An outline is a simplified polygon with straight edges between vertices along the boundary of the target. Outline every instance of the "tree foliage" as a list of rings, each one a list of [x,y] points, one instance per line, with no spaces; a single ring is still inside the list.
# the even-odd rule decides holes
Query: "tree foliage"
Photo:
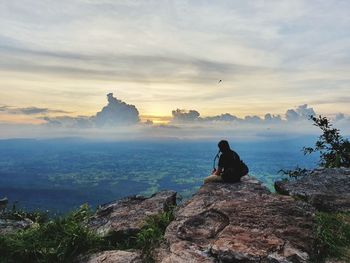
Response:
[[[319,162],[320,166],[328,168],[345,167],[350,167],[350,144],[349,140],[340,135],[340,131],[332,126],[330,122],[327,118],[320,115],[319,117],[311,116],[311,120],[313,121],[315,126],[321,129],[323,133],[321,134],[316,142],[314,147],[303,147],[304,154],[310,154],[314,152],[320,152],[320,160]]]

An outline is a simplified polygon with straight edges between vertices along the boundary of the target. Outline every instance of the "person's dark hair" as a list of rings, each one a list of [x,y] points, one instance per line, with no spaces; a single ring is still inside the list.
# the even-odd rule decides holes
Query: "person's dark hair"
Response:
[[[226,152],[231,150],[229,145],[228,141],[224,140],[221,140],[218,144],[218,146],[221,152]]]

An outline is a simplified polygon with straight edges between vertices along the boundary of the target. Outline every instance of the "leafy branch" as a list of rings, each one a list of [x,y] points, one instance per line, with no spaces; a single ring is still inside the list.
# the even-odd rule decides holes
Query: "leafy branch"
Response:
[[[319,136],[316,142],[314,147],[304,147],[303,150],[305,155],[310,154],[316,152],[320,152],[320,160],[319,162],[320,166],[328,168],[342,167],[350,167],[350,142],[346,139],[341,136],[339,129],[333,128],[331,123],[327,118],[320,115],[319,117],[311,116],[310,118],[314,123],[313,125],[321,129],[323,133]]]

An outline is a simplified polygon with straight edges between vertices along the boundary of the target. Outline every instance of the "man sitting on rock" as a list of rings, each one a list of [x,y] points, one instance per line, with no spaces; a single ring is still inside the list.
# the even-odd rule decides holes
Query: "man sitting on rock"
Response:
[[[214,168],[211,175],[204,179],[204,183],[215,182],[230,182],[232,183],[239,182],[241,177],[248,173],[248,168],[240,159],[239,155],[234,151],[230,149],[229,143],[225,140],[221,140],[218,144],[220,156],[219,159],[218,168]]]

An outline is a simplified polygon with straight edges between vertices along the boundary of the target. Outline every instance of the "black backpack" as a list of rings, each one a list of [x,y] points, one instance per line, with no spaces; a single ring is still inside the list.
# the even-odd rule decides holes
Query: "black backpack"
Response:
[[[221,175],[224,181],[229,182],[239,182],[241,178],[242,177],[247,174],[248,174],[249,170],[248,166],[241,160],[240,159],[236,167],[237,168],[229,168],[224,171]]]
[[[242,177],[248,174],[249,173],[249,169],[247,165],[241,160],[240,161],[240,176]]]

